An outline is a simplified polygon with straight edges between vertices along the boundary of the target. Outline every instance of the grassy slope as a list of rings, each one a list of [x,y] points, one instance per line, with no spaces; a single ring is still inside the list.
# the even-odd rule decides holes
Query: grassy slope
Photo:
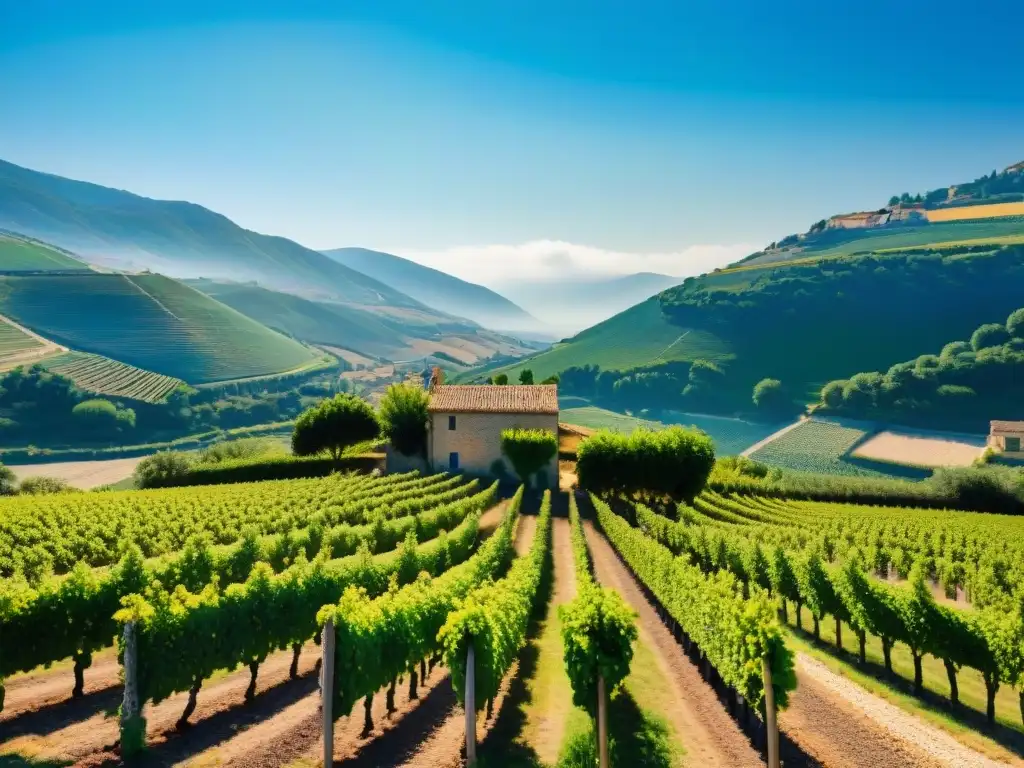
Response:
[[[311,301],[303,298],[248,285],[208,281],[190,281],[196,288],[264,325],[305,341],[346,348],[372,356],[391,357],[394,351],[404,347],[402,327],[370,313],[342,305]]]
[[[660,429],[672,424],[697,427],[707,433],[714,441],[716,454],[720,456],[736,455],[776,431],[781,426],[749,422],[744,420],[705,415],[669,411],[660,413],[661,420],[642,419],[589,405],[575,405],[562,409],[559,416],[561,422],[594,429],[606,429],[617,432],[629,433],[638,428]]]
[[[626,369],[665,360],[692,360],[701,358],[718,361],[730,359],[732,349],[727,342],[706,331],[681,328],[669,323],[662,314],[657,299],[652,298],[609,319],[548,350],[513,365],[497,369],[496,373],[508,373],[511,379],[515,379],[522,368],[531,368],[537,381],[572,366],[595,364],[605,370]]]
[[[127,192],[42,173],[0,161],[0,226],[58,244],[106,266],[135,270],[148,269],[173,275],[218,276],[247,280],[311,294],[365,304],[419,307],[419,303],[400,292],[286,238],[269,236],[243,229],[224,216],[192,203],[149,199]]]
[[[43,243],[10,235],[0,234],[0,271],[86,269],[85,264]]]
[[[194,383],[224,380],[288,371],[311,363],[315,358],[314,352],[183,284],[158,275],[125,276],[121,275],[86,274],[70,276],[33,276],[0,278],[0,311],[42,335],[67,346],[104,355],[139,367]]]

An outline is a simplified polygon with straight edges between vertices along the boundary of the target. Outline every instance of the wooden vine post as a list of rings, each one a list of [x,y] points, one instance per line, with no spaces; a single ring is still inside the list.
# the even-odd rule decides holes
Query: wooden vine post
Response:
[[[609,768],[608,742],[607,721],[607,700],[603,675],[599,675],[597,683],[598,705],[598,732],[599,764],[600,768]]]
[[[335,652],[335,630],[333,619],[329,619],[325,622],[322,632],[321,647],[322,653],[320,686],[321,694],[323,742],[323,762],[324,768],[330,768],[333,764],[334,724],[333,711],[333,699]]]
[[[465,697],[466,759],[468,764],[472,765],[476,760],[476,713],[475,690],[475,653],[473,645],[470,641],[467,654],[467,662],[465,684]]]
[[[124,627],[124,651],[123,655],[124,675],[124,685],[120,721],[122,747],[130,754],[134,751],[133,739],[131,732],[139,722],[141,714],[138,686],[136,625],[134,621],[128,621]]]
[[[765,721],[767,732],[766,736],[768,757],[768,768],[780,768],[779,747],[779,736],[771,670],[768,657],[766,656],[761,659],[764,679]]]

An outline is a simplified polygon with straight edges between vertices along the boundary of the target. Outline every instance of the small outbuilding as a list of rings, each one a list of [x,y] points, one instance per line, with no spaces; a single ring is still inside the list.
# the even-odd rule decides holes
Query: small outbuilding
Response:
[[[1024,421],[992,421],[990,425],[990,434],[988,440],[988,446],[1010,458],[1024,459]]]
[[[427,441],[429,464],[434,471],[461,471],[484,475],[495,474],[496,463],[500,461],[508,472],[513,472],[509,463],[501,452],[501,433],[509,428],[542,429],[557,435],[559,411],[557,385],[445,385],[435,383],[430,390],[429,415]],[[558,487],[558,458],[556,454],[541,475],[545,484],[553,489]]]

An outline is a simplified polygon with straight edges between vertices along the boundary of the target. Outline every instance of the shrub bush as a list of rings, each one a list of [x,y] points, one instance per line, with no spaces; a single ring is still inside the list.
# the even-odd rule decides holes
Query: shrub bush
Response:
[[[550,431],[541,429],[523,429],[516,428],[504,430],[501,435],[501,450],[508,458],[514,470],[523,483],[529,485],[531,478],[546,466],[556,454],[558,450],[558,439],[556,434]]]
[[[180,452],[168,451],[163,451],[143,459],[136,467],[134,474],[137,487],[141,489],[167,487],[179,485],[188,485],[184,481],[192,467],[193,461],[189,455]]]
[[[18,488],[18,493],[25,495],[35,495],[80,492],[80,489],[72,487],[64,480],[57,478],[42,476],[35,476],[27,478],[21,482]]]
[[[578,449],[577,475],[580,487],[599,494],[608,493],[662,497],[667,496],[678,501],[691,501],[704,488],[715,462],[713,442],[704,432],[674,426],[657,432],[638,430],[628,436],[609,432],[600,432],[582,441]]]

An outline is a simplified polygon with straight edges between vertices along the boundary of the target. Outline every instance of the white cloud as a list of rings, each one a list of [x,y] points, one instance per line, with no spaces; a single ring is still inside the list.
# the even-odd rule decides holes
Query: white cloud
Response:
[[[394,253],[469,281],[492,286],[510,282],[551,280],[586,277],[610,277],[641,272],[655,272],[683,278],[703,273],[732,262],[756,250],[757,246],[746,244],[722,245],[692,245],[675,252],[653,253],[639,253],[609,250],[561,241],[537,240],[515,245],[460,246],[438,251],[396,249]]]

